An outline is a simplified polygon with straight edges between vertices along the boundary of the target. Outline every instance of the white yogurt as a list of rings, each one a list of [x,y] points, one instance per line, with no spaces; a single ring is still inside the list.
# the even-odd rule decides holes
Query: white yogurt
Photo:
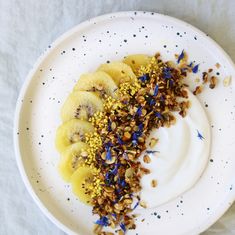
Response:
[[[161,128],[152,132],[149,138],[153,137],[159,139],[159,141],[152,150],[160,151],[152,154],[148,154],[151,158],[151,163],[147,164],[143,162],[142,157],[141,160],[142,164],[152,172],[150,174],[143,176],[141,182],[142,186],[141,195],[141,199],[146,203],[148,208],[155,207],[167,202],[170,200],[175,198],[191,188],[197,181],[201,175],[207,163],[210,149],[210,142],[211,138],[210,133],[210,126],[203,108],[197,99],[192,93],[188,91],[189,95],[189,99],[191,102],[191,107],[189,108],[187,116],[183,118],[176,113],[177,123],[169,128]],[[158,185],[154,189],[151,185],[151,180],[157,180]],[[203,136],[202,140],[198,137],[198,131]],[[147,149],[150,149],[147,144]],[[142,156],[146,154],[145,151]]]

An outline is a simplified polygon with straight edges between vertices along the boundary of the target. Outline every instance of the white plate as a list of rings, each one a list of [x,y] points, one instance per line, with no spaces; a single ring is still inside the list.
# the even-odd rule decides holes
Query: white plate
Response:
[[[98,17],[85,22],[66,33],[50,46],[40,58],[29,75],[22,89],[16,110],[14,136],[17,161],[23,179],[29,192],[43,212],[58,226],[69,234],[91,234],[94,219],[91,215],[91,208],[80,203],[72,194],[69,186],[62,181],[57,171],[57,165],[59,156],[54,147],[55,131],[60,122],[59,115],[61,105],[71,90],[75,82],[82,73],[95,70],[98,65],[107,61],[117,60],[128,54],[137,53],[151,54],[160,51],[164,59],[174,59],[174,53],[180,53],[183,48],[189,55],[190,59],[200,63],[200,72],[219,63],[222,67],[213,70],[220,73],[220,79],[218,87],[213,90],[207,89],[198,98],[202,105],[207,104],[206,112],[212,128],[212,145],[209,162],[201,178],[193,188],[174,200],[153,209],[144,210],[137,222],[137,230],[128,232],[128,234],[175,234],[196,234],[202,232],[215,222],[228,208],[233,202],[235,198],[235,134],[235,85],[225,88],[222,81],[225,76],[235,76],[235,71],[233,63],[224,51],[212,40],[206,35],[197,29],[186,23],[170,17],[150,12],[123,12]],[[145,221],[141,221],[144,217]]]

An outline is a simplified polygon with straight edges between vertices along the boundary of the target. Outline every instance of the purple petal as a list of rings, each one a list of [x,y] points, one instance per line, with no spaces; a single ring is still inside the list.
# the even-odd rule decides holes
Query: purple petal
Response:
[[[103,226],[108,226],[109,225],[108,218],[104,216],[102,217],[95,222],[97,224]]]
[[[152,96],[157,96],[159,87],[157,83],[154,90],[154,95]]]
[[[122,223],[120,223],[120,227],[123,231],[125,233],[126,232],[126,228],[124,224]]]
[[[193,67],[192,71],[193,73],[197,73],[198,72],[199,64],[197,64],[197,65]]]
[[[177,62],[179,65],[180,61],[184,58],[184,50],[182,50],[182,51],[178,58]]]

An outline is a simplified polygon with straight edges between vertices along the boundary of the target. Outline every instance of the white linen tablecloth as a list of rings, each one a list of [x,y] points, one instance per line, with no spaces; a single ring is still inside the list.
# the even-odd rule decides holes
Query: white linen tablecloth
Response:
[[[76,0],[42,0],[38,1],[28,0],[0,0],[0,158],[1,156],[0,169],[0,235],[59,235],[64,233],[60,230],[47,219],[37,207],[29,195],[22,181],[16,165],[12,139],[14,111],[19,91],[25,79],[28,72],[35,62],[38,57],[48,45],[60,35],[72,27],[89,18],[106,13],[118,11],[137,10],[153,11],[170,15],[183,20],[197,27],[209,35],[220,44],[235,62],[235,0],[170,0],[166,1],[160,0]],[[227,213],[203,235],[208,235],[217,234],[224,235],[235,234],[235,205],[233,205]]]

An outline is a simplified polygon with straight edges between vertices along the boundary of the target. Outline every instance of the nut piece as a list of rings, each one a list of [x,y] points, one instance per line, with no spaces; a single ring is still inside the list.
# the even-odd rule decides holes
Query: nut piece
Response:
[[[111,124],[111,129],[114,131],[116,128],[116,124],[117,123],[113,122]]]
[[[143,160],[145,163],[150,163],[151,161],[150,157],[148,155],[144,155]]]
[[[94,234],[100,234],[102,230],[102,226],[97,224],[95,224],[93,230]]]
[[[231,76],[228,76],[224,78],[223,83],[224,87],[228,87],[230,85],[231,81]]]
[[[124,232],[121,230],[119,230],[118,233],[118,235],[124,235]]]
[[[202,86],[197,86],[193,92],[194,95],[197,95],[201,93],[202,91]]]
[[[152,149],[157,143],[158,141],[158,139],[154,138],[151,138],[149,145]]]
[[[157,185],[157,180],[152,180],[151,182],[151,186],[155,188]]]
[[[140,201],[139,205],[144,208],[147,208],[147,204],[143,201]]]
[[[132,178],[134,174],[134,169],[132,168],[128,168],[125,173],[125,178]]]
[[[208,86],[212,89],[214,89],[217,83],[217,78],[214,76],[212,76],[210,80],[210,85]]]
[[[81,157],[85,158],[89,155],[88,154],[86,151],[82,151],[80,155],[81,155]]]
[[[215,64],[216,68],[220,68],[220,64],[218,63]]]
[[[203,72],[203,78],[202,76],[203,82],[203,83],[207,83],[208,81],[208,73],[207,72]]]
[[[142,116],[145,116],[147,114],[147,110],[146,109],[142,109]]]
[[[106,152],[102,152],[101,157],[103,160],[106,160]]]
[[[98,235],[114,235],[114,233],[110,232],[102,232]]]
[[[140,169],[143,174],[150,174],[150,170],[146,168],[141,167]]]
[[[145,100],[144,96],[139,96],[137,99],[138,103],[144,103],[145,101]]]
[[[124,132],[123,140],[126,141],[131,139],[131,134],[128,132]]]

